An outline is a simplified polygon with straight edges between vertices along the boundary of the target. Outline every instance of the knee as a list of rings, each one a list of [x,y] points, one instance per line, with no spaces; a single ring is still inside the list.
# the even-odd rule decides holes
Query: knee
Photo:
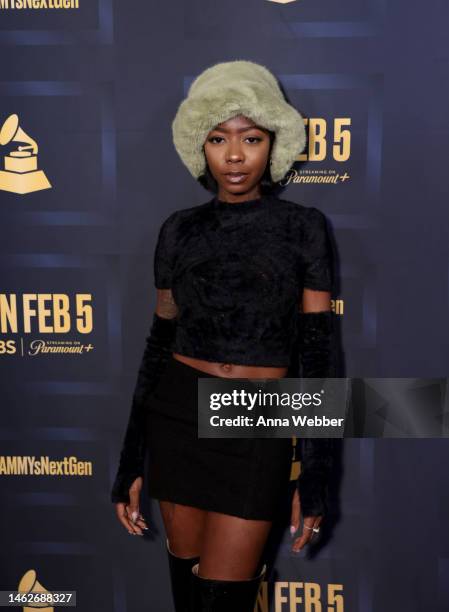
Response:
[[[167,550],[173,555],[179,558],[187,558],[200,557],[200,549],[196,544],[189,541],[186,541],[181,538],[173,537],[172,535],[171,539],[167,538],[166,539]]]
[[[257,561],[251,560],[242,560],[238,563],[234,562],[230,563],[221,555],[214,558],[200,558],[199,565],[197,569],[197,574],[202,578],[215,580],[236,581],[244,581],[253,580],[266,570],[266,565],[263,559]]]
[[[167,546],[169,552],[178,557],[185,558],[189,558],[199,556],[200,552],[202,536],[202,525],[198,517],[183,511],[183,507],[177,507],[175,503],[170,512],[170,519],[166,520]]]

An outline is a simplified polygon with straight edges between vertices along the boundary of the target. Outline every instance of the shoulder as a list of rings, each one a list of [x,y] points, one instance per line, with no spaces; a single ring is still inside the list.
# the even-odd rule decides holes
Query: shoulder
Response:
[[[161,230],[168,231],[174,231],[181,226],[185,221],[189,222],[195,219],[205,211],[208,206],[208,202],[205,203],[186,208],[178,209],[169,214],[163,221],[161,226]]]
[[[323,212],[315,206],[307,206],[304,204],[295,202],[282,198],[275,198],[276,204],[283,208],[289,215],[290,219],[304,227],[315,228],[313,227],[319,228],[325,226],[326,222],[326,218]]]

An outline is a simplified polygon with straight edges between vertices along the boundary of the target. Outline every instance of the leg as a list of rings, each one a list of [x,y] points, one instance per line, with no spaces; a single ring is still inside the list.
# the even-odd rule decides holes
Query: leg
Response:
[[[189,557],[200,556],[202,535],[207,512],[191,506],[187,506],[167,501],[160,500],[159,504],[171,552],[177,556],[185,558]]]
[[[260,557],[263,551],[272,523],[271,521],[257,520],[249,520],[234,516],[213,512],[208,512],[204,527],[201,554],[201,559],[198,572],[200,576],[213,579],[224,580],[245,580],[253,578],[259,565]]]
[[[191,608],[195,612],[228,612],[233,609],[242,612],[253,612],[260,586],[266,572],[266,565],[259,562],[271,527],[271,521],[249,520],[219,513],[209,512],[206,520],[200,561],[192,567],[193,578]]]
[[[200,559],[199,554],[200,546],[199,539],[201,531],[201,526],[204,520],[204,512],[195,508],[161,500],[159,503],[167,536],[166,543],[169,566],[171,586],[175,612],[190,612],[190,597],[193,577],[192,568]]]

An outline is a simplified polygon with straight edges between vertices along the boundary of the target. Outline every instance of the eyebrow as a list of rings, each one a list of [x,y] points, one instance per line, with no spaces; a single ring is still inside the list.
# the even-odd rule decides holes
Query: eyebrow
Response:
[[[262,128],[256,125],[252,126],[240,128],[237,129],[237,132],[242,132],[247,131],[253,129],[257,129],[262,131]],[[221,127],[215,127],[212,131],[228,132],[229,130],[225,128]]]

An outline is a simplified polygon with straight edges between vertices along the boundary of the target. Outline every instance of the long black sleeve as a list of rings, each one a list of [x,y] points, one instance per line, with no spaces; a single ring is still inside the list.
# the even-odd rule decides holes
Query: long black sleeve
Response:
[[[150,332],[146,339],[146,345],[139,371],[132,400],[131,410],[120,456],[119,468],[111,492],[111,499],[112,503],[123,502],[129,503],[129,489],[134,480],[139,476],[143,476],[145,455],[145,432],[146,402],[151,392],[155,387],[165,367],[171,352],[176,330],[176,318],[169,319],[161,317],[154,312],[153,320]]]
[[[328,496],[329,482],[335,459],[335,438],[303,438],[297,440],[301,469],[297,482],[303,516],[313,516],[324,515],[328,510]],[[333,315],[332,311],[300,313],[299,318],[300,358],[302,378],[323,378],[336,376],[336,365],[333,326]]]

